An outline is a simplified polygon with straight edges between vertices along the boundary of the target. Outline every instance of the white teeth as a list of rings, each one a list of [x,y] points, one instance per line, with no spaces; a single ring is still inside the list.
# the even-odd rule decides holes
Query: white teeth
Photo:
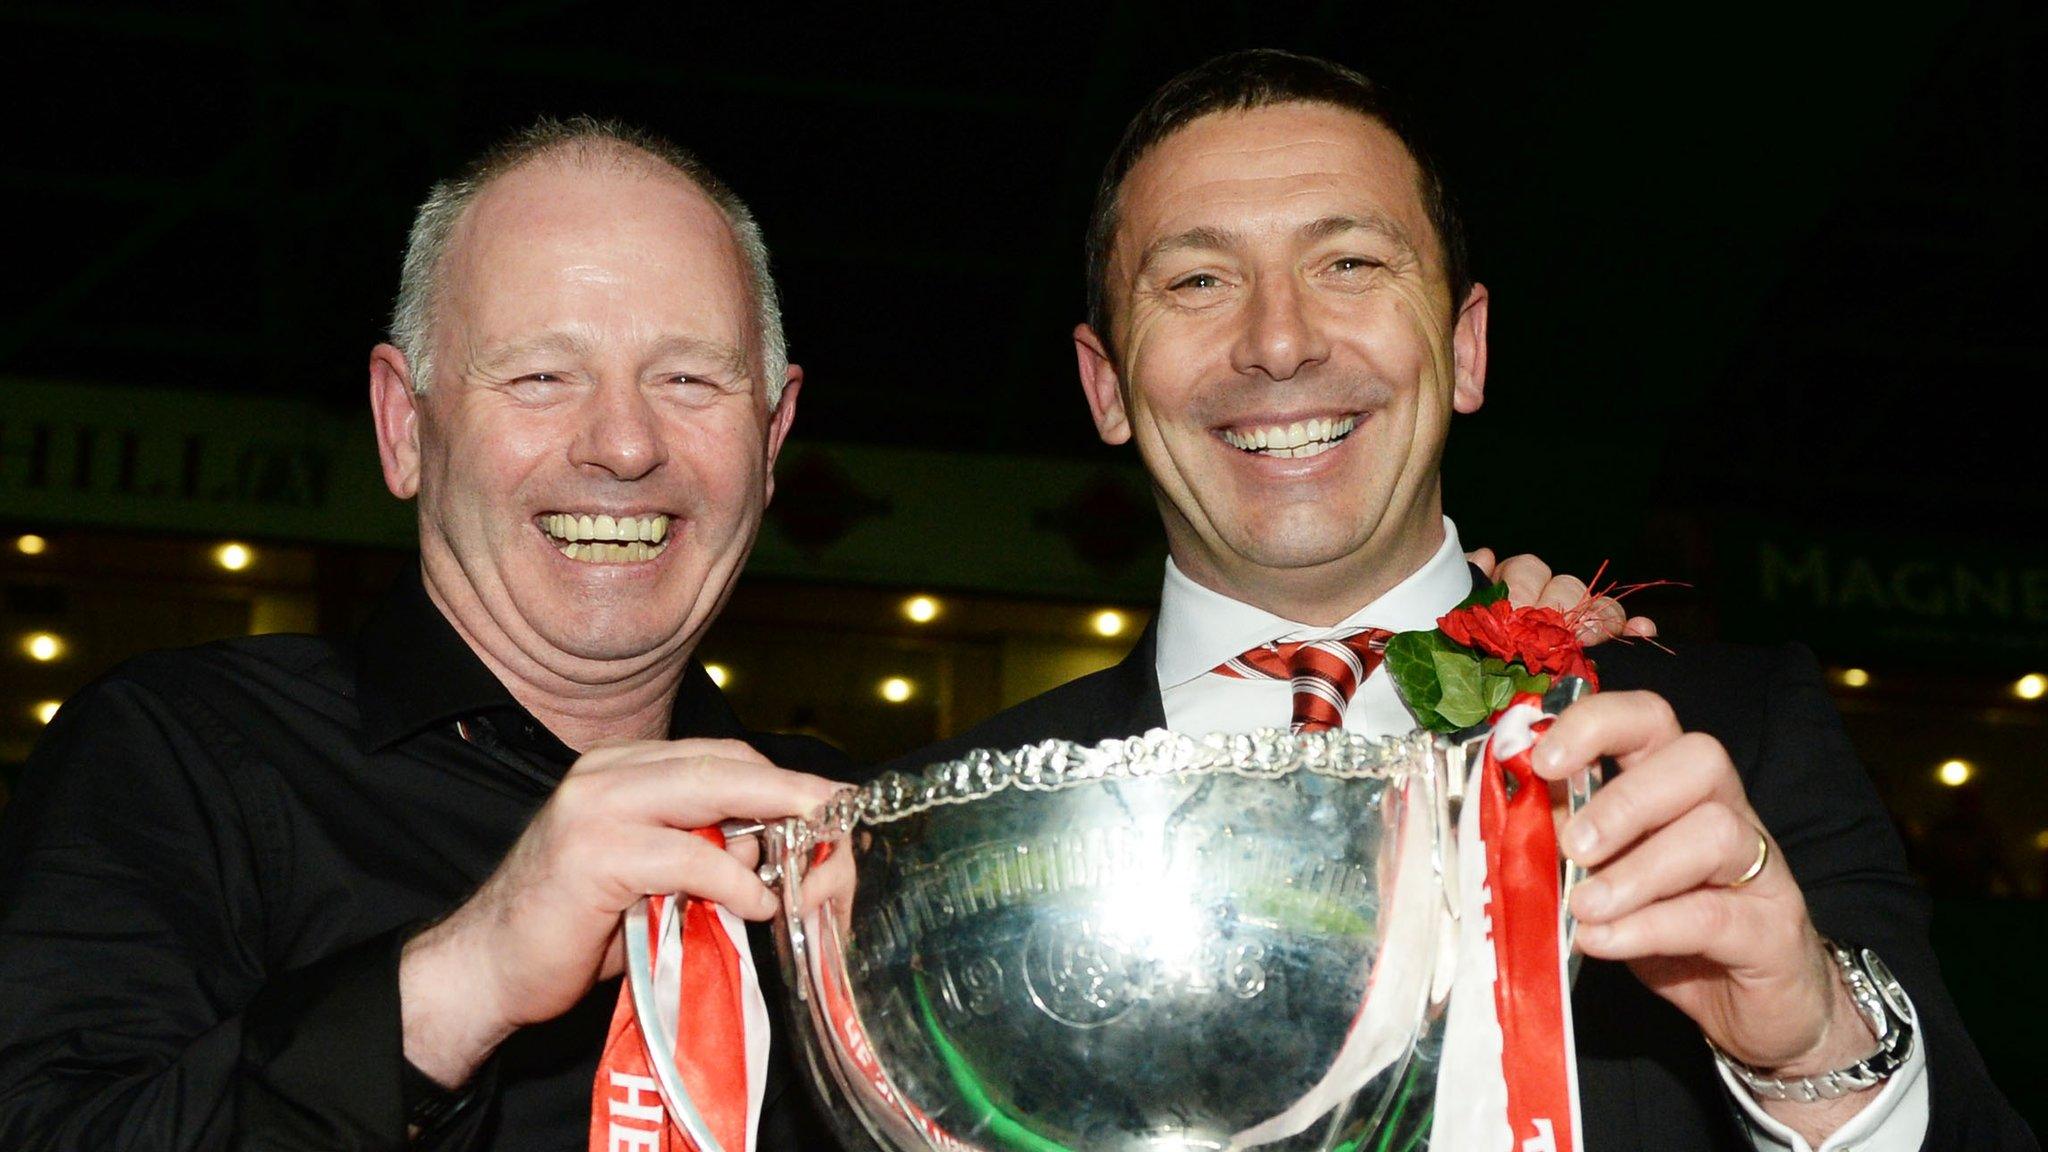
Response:
[[[1294,458],[1316,455],[1332,447],[1355,428],[1357,421],[1355,415],[1341,418],[1314,418],[1283,427],[1275,425],[1239,431],[1231,429],[1222,430],[1222,438],[1232,446],[1244,451],[1261,453],[1282,458]]]
[[[649,561],[660,555],[666,549],[664,545],[636,540],[618,543],[606,542],[570,543],[560,547],[561,554],[570,560],[600,564],[612,564]]]
[[[542,520],[543,531],[558,542],[571,544],[587,542],[644,543],[660,546],[665,541],[669,524],[669,517],[659,514],[619,517],[601,514],[595,516],[555,513],[544,516]]]
[[[1337,443],[1329,441],[1316,441],[1297,447],[1268,450],[1267,455],[1281,458],[1305,458],[1321,454],[1335,448]]]

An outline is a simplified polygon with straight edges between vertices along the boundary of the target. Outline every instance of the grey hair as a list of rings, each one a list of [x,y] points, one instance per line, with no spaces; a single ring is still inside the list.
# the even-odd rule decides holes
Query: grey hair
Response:
[[[479,155],[459,176],[436,183],[414,216],[402,265],[400,283],[391,318],[389,338],[410,365],[415,392],[425,392],[433,376],[432,328],[439,295],[441,269],[453,232],[470,206],[490,182],[534,159],[558,153],[608,151],[623,157],[636,151],[677,173],[704,193],[723,214],[743,259],[760,343],[756,359],[771,408],[779,402],[789,362],[777,289],[771,273],[769,253],[760,229],[749,207],[696,156],[662,137],[618,121],[581,115],[563,121],[546,116]]]

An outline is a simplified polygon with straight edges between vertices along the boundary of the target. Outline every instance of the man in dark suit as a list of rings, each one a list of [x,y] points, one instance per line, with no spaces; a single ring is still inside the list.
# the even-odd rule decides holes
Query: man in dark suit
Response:
[[[1164,727],[1239,731],[1288,723],[1289,683],[1230,674],[1225,663],[1275,642],[1338,640],[1365,628],[1426,629],[1473,589],[1452,523],[1442,515],[1439,466],[1451,416],[1479,408],[1486,383],[1488,290],[1469,279],[1459,224],[1436,168],[1379,89],[1350,70],[1281,52],[1244,52],[1214,60],[1168,83],[1133,120],[1101,183],[1089,237],[1089,320],[1074,333],[1084,391],[1104,442],[1134,442],[1153,481],[1171,552],[1156,620],[1124,663],[1019,706],[914,760],[1055,737],[1091,741]],[[1569,710],[1538,746],[1537,770],[1555,781],[1609,758],[1620,770],[1560,834],[1565,853],[1592,871],[1572,899],[1586,962],[1574,993],[1587,1146],[1598,1149],[2036,1147],[1989,1080],[1945,993],[1927,942],[1926,910],[1878,800],[1847,745],[1809,654],[1688,647],[1676,654],[1610,645],[1599,653],[1604,691]],[[1377,734],[1413,725],[1382,670],[1372,672],[1337,712],[1343,726]],[[1868,1023],[1850,988],[1894,968],[1907,996]]]

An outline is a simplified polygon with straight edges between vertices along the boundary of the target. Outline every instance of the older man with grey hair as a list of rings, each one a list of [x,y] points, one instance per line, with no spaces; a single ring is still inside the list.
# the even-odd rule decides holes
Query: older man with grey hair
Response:
[[[744,204],[696,160],[671,144],[613,124],[542,121],[432,191],[413,228],[391,335],[370,357],[372,406],[388,487],[418,504],[420,563],[381,605],[354,645],[271,635],[134,660],[68,703],[32,760],[0,836],[0,1146],[11,1149],[576,1148],[589,1139],[593,1075],[617,994],[619,914],[644,893],[686,892],[760,919],[773,902],[744,853],[717,849],[687,829],[806,812],[831,794],[831,782],[778,764],[843,776],[849,765],[822,743],[745,732],[692,655],[739,575],[773,488],[772,465],[793,418],[802,372],[787,362],[765,246]],[[760,1148],[817,1148],[829,1140],[773,1055],[757,1107]]]

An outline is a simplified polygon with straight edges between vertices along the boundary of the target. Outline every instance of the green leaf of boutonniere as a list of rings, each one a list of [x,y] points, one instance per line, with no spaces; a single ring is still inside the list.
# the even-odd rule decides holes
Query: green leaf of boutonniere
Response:
[[[1477,659],[1467,653],[1458,651],[1437,651],[1433,656],[1440,688],[1440,697],[1436,711],[1446,721],[1460,729],[1480,723],[1491,714]]]
[[[1482,679],[1486,690],[1486,698],[1489,714],[1507,706],[1516,691],[1516,677],[1510,674],[1496,672],[1484,675]]]
[[[1453,649],[1451,642],[1438,631],[1401,632],[1389,639],[1384,652],[1385,665],[1401,697],[1423,726],[1440,731],[1454,731],[1435,714],[1442,694],[1434,658],[1436,653]]]

